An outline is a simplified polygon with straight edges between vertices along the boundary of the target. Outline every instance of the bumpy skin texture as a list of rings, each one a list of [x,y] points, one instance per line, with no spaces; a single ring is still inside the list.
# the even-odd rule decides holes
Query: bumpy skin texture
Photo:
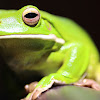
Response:
[[[98,75],[95,73],[98,68],[97,66],[99,62],[99,54],[97,49],[89,36],[85,30],[81,28],[81,27],[71,20],[67,18],[62,17],[53,15],[43,11],[39,10],[35,7],[31,5],[24,7],[17,11],[15,10],[0,10],[0,34],[1,36],[6,35],[27,35],[32,34],[30,35],[37,34],[41,34],[45,35],[54,34],[56,37],[61,38],[65,41],[65,43],[59,46],[59,42],[58,45],[55,41],[49,40],[51,41],[43,40],[41,39],[34,43],[35,40],[29,38],[28,40],[24,38],[23,41],[20,39],[0,39],[0,46],[2,51],[1,56],[2,54],[3,58],[10,68],[12,70],[20,77],[21,74],[25,72],[30,71],[34,72],[35,71],[39,72],[42,76],[44,76],[39,82],[36,87],[34,91],[38,91],[37,90],[42,92],[46,90],[51,87],[53,83],[61,83],[68,84],[73,83],[79,80],[86,70],[87,72],[87,77],[90,78],[96,78]],[[27,25],[23,22],[22,15],[24,10],[31,7],[38,10],[40,14],[40,19],[37,25],[33,27],[31,27]],[[40,43],[44,46],[39,49]],[[34,95],[38,96],[39,94],[38,95],[33,92]],[[25,78],[25,74],[23,74],[24,79]],[[35,43],[39,43],[36,46]],[[36,50],[33,49],[36,48]],[[34,80],[34,75],[33,78]]]

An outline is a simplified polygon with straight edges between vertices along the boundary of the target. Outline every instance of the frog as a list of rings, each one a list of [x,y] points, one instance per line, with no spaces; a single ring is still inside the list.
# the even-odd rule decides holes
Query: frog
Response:
[[[30,83],[27,83],[25,86],[26,91],[28,91],[28,95],[24,98],[20,100],[34,100],[41,95],[41,93],[47,90],[53,86],[53,84],[71,84],[83,86],[87,85],[92,87],[95,89],[100,90],[100,77],[99,54],[98,50],[93,41],[86,30],[84,29],[74,21],[68,18],[63,17],[52,14],[49,13],[42,10],[40,10],[35,6],[31,5],[27,5],[18,10],[5,10],[1,9],[0,12],[0,50],[1,50],[0,54],[4,60],[4,61],[10,70],[15,73],[19,80],[25,81],[30,79],[30,76],[34,82]],[[39,82],[36,82],[38,77],[40,78]],[[81,83],[78,82],[81,80]],[[84,76],[83,80],[82,78]]]

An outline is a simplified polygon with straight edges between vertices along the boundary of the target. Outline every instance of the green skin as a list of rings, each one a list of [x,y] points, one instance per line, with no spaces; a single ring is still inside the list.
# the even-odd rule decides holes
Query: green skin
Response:
[[[98,70],[97,64],[98,66],[99,62],[99,54],[97,49],[89,36],[85,30],[81,28],[81,27],[71,20],[67,18],[62,17],[53,15],[43,11],[39,10],[35,7],[31,5],[29,5],[24,7],[17,11],[15,10],[0,10],[0,36],[1,36],[5,36],[3,38],[1,37],[0,40],[0,46],[2,51],[2,55],[5,61],[12,70],[18,75],[25,71],[37,71],[43,76],[44,76],[38,83],[36,87],[36,88],[40,87],[44,90],[45,90],[51,87],[50,84],[55,82],[56,83],[63,83],[68,84],[76,82],[80,79],[81,79],[82,75],[87,71],[87,77],[90,78],[96,79],[96,69]],[[40,19],[37,25],[33,27],[31,27],[27,25],[23,22],[22,15],[23,11],[27,8],[30,8],[28,7],[34,8],[38,10],[40,14]],[[58,38],[60,38],[64,40],[66,42],[62,43],[56,42],[56,41],[52,39],[46,40],[48,39],[40,39],[42,38],[37,39],[27,38],[27,39],[24,37],[15,39],[14,37],[10,37],[9,39],[5,37],[6,36],[16,35],[15,37],[18,35],[29,35],[29,34],[33,35],[40,34],[46,35],[53,34]],[[42,49],[38,48],[41,47]],[[39,45],[42,44],[42,46]]]

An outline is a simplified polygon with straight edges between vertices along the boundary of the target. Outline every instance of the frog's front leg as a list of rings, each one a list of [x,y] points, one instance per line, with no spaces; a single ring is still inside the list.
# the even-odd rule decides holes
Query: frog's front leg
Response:
[[[89,58],[89,51],[88,47],[84,47],[86,46],[80,43],[75,43],[75,42],[73,43],[65,43],[65,45],[61,47],[61,48],[58,52],[65,55],[62,66],[61,67],[56,73],[53,73],[41,79],[38,83],[36,87],[33,92],[29,93],[27,97],[26,96],[25,100],[33,100],[37,98],[41,93],[47,90],[55,83],[59,83],[68,84],[76,82],[78,79],[79,81],[79,79],[86,69],[88,64]],[[51,59],[52,60],[54,56],[52,54],[52,57],[50,57]]]

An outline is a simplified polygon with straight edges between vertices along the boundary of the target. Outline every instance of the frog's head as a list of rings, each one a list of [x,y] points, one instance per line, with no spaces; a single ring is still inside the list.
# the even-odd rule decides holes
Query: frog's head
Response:
[[[17,11],[15,10],[2,11],[2,13],[0,13],[0,40],[4,39],[8,40],[6,39],[15,39],[13,38],[21,39],[25,39],[27,38],[32,40],[34,39],[51,41],[62,44],[64,43],[64,40],[60,38],[60,35],[59,34],[51,23],[45,18],[43,17],[46,16],[50,17],[50,16],[47,12],[46,14],[41,11],[36,7],[31,5],[27,5],[29,6],[26,6]]]

